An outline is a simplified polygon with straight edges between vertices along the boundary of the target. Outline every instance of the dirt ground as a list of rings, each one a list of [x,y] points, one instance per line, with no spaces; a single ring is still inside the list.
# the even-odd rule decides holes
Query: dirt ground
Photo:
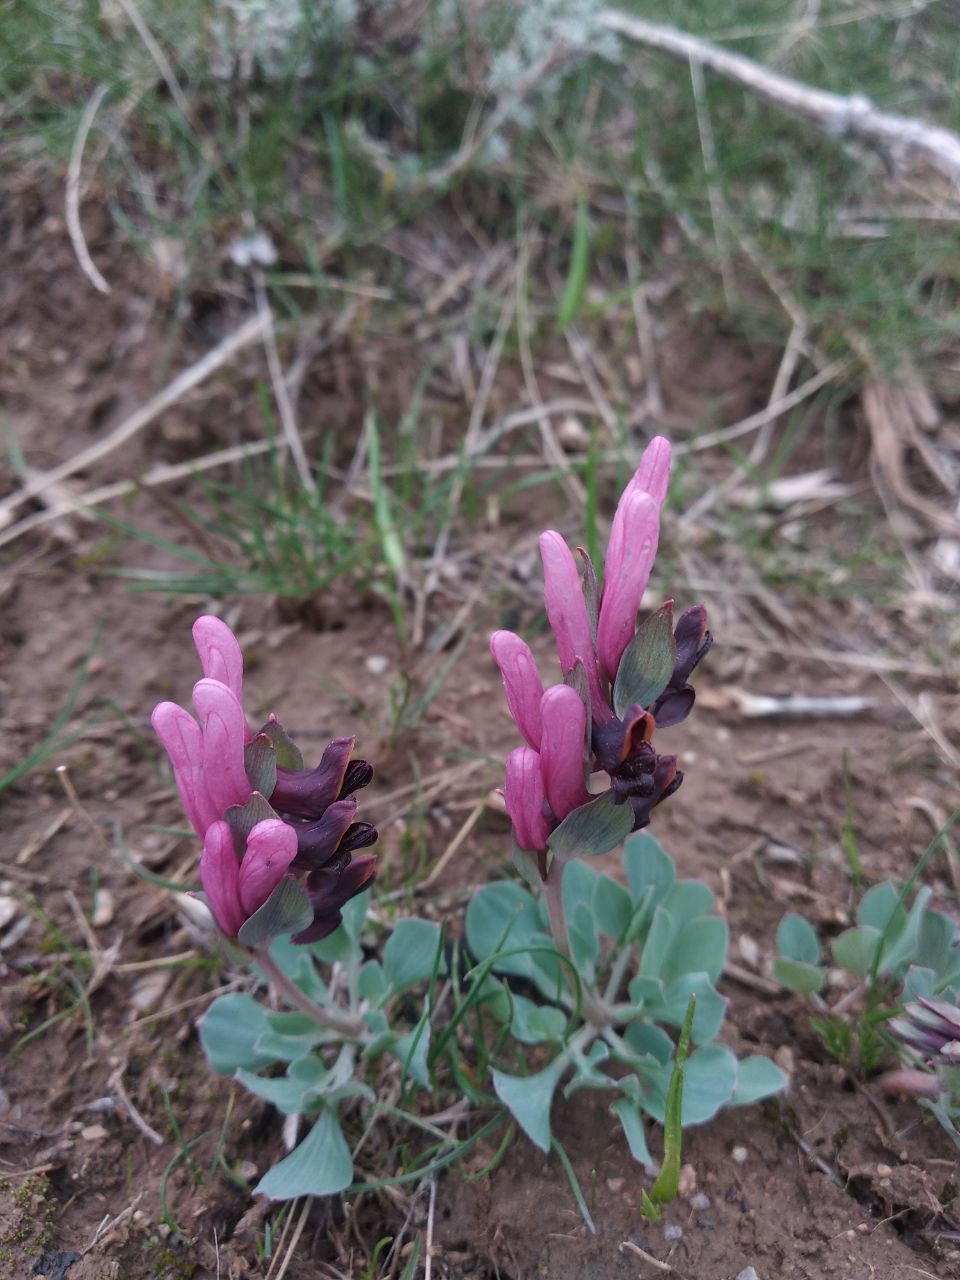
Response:
[[[853,581],[846,601],[757,588],[748,602],[724,603],[724,555],[709,561],[717,645],[699,679],[700,703],[690,722],[670,732],[687,774],[681,793],[656,813],[652,829],[686,874],[705,877],[731,923],[731,968],[721,986],[731,1005],[724,1035],[735,1048],[772,1054],[792,1078],[785,1097],[687,1132],[683,1194],[652,1227],[639,1214],[642,1179],[601,1096],[582,1094],[555,1107],[556,1127],[585,1189],[598,1232],[587,1232],[560,1169],[523,1140],[480,1182],[443,1174],[435,1190],[433,1276],[511,1280],[683,1276],[702,1280],[899,1280],[960,1275],[960,1233],[951,1208],[960,1178],[954,1145],[913,1103],[884,1100],[831,1063],[799,998],[773,991],[766,974],[777,922],[786,909],[802,910],[830,937],[848,922],[851,894],[838,832],[851,817],[867,877],[905,876],[932,835],[929,813],[955,804],[956,780],[921,727],[877,671],[843,663],[843,654],[918,634],[923,620],[892,614],[866,618]],[[265,1210],[213,1168],[219,1142],[229,1166],[255,1180],[282,1151],[278,1114],[207,1071],[194,1026],[214,991],[238,979],[203,951],[177,895],[135,877],[116,851],[120,842],[154,875],[180,883],[196,876],[193,842],[155,829],[183,821],[148,740],[148,710],[163,697],[184,697],[195,675],[188,626],[208,601],[135,594],[107,568],[149,557],[92,523],[71,521],[1,551],[2,773],[43,738],[96,634],[103,629],[73,719],[89,726],[77,742],[3,792],[2,894],[20,904],[0,930],[0,1029],[6,1042],[0,1094],[0,1274],[89,1280],[265,1277],[270,1263],[259,1255]],[[448,655],[403,653],[382,599],[351,600],[339,586],[304,608],[255,597],[223,602],[250,658],[250,696],[278,711],[296,737],[317,745],[350,724],[378,771],[362,814],[381,825],[382,882],[395,889],[411,869],[407,828],[416,819],[426,867],[436,861],[479,800],[498,784],[497,758],[515,744],[484,637],[494,625],[531,625],[540,608],[529,540],[545,522],[577,523],[555,499],[481,525],[462,572],[471,586],[492,563],[513,586],[474,595],[467,644],[454,672],[412,733],[398,736],[389,709],[405,670],[429,681]],[[184,300],[177,309],[143,264],[118,256],[108,299],[82,287],[53,198],[40,175],[2,211],[0,399],[31,466],[42,470],[87,446],[234,325],[243,308],[235,296]],[[261,354],[251,353],[99,465],[96,484],[254,436]],[[775,356],[717,336],[703,324],[681,328],[663,356],[664,391],[679,434],[709,404],[735,416],[761,403]],[[360,346],[349,337],[330,344],[311,367],[303,390],[303,420],[333,422],[346,460],[366,407],[402,405],[410,389],[397,338]],[[313,1205],[287,1276],[363,1276],[378,1238],[426,1230],[429,1192]],[[507,823],[493,802],[420,909],[460,924],[471,887],[505,871]],[[862,695],[873,704],[855,718],[792,721],[748,718],[734,691]],[[917,641],[910,670],[888,673],[914,696],[925,694],[948,732],[958,708]],[[71,947],[94,952],[87,1019],[78,1012],[43,1029],[71,993],[41,976],[68,971]],[[138,500],[137,514],[172,537],[185,537],[165,505]],[[452,585],[432,599],[430,625],[441,629],[463,605]],[[94,825],[73,814],[52,769],[63,760]],[[76,918],[105,889],[111,897],[91,940]],[[936,867],[931,874],[941,909],[956,910],[952,886]],[[828,510],[810,534],[826,545],[843,530]],[[764,618],[746,646],[740,610],[748,606]],[[157,959],[193,951],[197,964],[156,968]],[[176,1155],[194,1141],[195,1178]],[[830,658],[798,656],[797,636]],[[431,797],[414,813],[415,778]],[[477,1149],[470,1167],[482,1169],[494,1150]],[[162,1223],[161,1195],[180,1230]]]

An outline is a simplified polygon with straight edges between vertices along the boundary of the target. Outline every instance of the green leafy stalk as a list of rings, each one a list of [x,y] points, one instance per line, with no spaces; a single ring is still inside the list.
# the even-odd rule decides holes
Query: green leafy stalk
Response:
[[[586,199],[581,197],[578,203],[571,254],[565,287],[558,314],[558,323],[561,331],[566,330],[575,319],[581,306],[587,283],[590,256],[589,213]]]
[[[690,996],[676,1053],[666,1101],[664,1131],[664,1156],[660,1172],[648,1196],[644,1195],[643,1214],[648,1217],[650,1208],[659,1218],[659,1210],[657,1206],[671,1202],[677,1195],[681,1163],[682,1127],[682,1110],[684,1067],[689,1047],[696,1004],[696,995]]]

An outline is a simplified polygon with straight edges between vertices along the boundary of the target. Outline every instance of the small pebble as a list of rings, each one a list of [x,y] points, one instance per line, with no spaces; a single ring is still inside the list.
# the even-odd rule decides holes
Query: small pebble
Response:
[[[739,1273],[736,1280],[759,1280],[758,1274],[753,1266],[748,1266]]]
[[[692,1164],[684,1164],[681,1168],[679,1174],[677,1188],[677,1194],[684,1199],[688,1199],[696,1192],[697,1186],[697,1177],[696,1170]]]
[[[731,1157],[734,1162],[738,1164],[744,1164],[748,1157],[748,1151],[744,1146],[738,1145],[733,1148],[731,1152]]]
[[[389,669],[390,661],[386,655],[380,654],[369,654],[365,660],[365,666],[368,672],[375,676],[382,676]]]
[[[683,1234],[683,1230],[679,1225],[668,1223],[664,1226],[664,1236],[666,1240],[672,1242],[681,1239]]]
[[[744,934],[738,938],[738,948],[741,956],[748,966],[755,970],[759,970],[761,961],[761,955],[759,946],[756,940],[751,936]]]
[[[892,1167],[887,1164],[882,1163],[878,1163],[876,1171],[878,1177],[890,1177],[893,1171]]]
[[[101,888],[96,891],[94,899],[94,908],[92,918],[93,927],[102,927],[111,923],[115,914],[115,904],[113,895],[109,889]]]
[[[622,1177],[616,1177],[606,1179],[606,1184],[609,1190],[613,1193],[617,1193],[621,1191],[625,1183],[625,1179]]]
[[[703,1193],[696,1193],[690,1199],[691,1208],[697,1211],[704,1211],[710,1208],[712,1203],[710,1197]]]
[[[562,419],[557,428],[557,440],[567,452],[584,452],[588,449],[590,442],[590,436],[588,430],[580,419],[571,415]]]
[[[19,904],[16,899],[10,896],[2,896],[0,899],[0,929],[5,928],[15,917],[19,910]]]
[[[104,1126],[97,1124],[88,1126],[84,1127],[81,1131],[81,1135],[84,1140],[92,1142],[104,1140],[110,1135]]]

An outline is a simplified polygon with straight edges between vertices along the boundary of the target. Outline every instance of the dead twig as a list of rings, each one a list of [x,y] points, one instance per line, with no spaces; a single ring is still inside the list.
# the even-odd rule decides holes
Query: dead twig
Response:
[[[254,286],[258,313],[263,327],[262,337],[272,386],[284,437],[304,488],[311,494],[315,494],[316,488],[297,423],[296,416],[277,348],[273,313],[267,293],[263,271],[259,269],[254,272]]]
[[[921,157],[954,183],[960,183],[960,136],[950,130],[916,118],[901,116],[879,110],[863,95],[844,96],[818,89],[766,68],[752,60],[677,29],[610,9],[600,11],[597,21],[608,30],[647,47],[700,66],[738,84],[786,114],[807,121],[831,138],[855,138],[880,152],[898,166],[909,157]]]
[[[84,149],[97,112],[109,91],[109,85],[100,85],[91,96],[83,112],[72,147],[67,171],[65,194],[65,217],[69,238],[82,271],[97,290],[104,294],[111,293],[111,287],[94,263],[88,250],[80,219],[80,182]]]

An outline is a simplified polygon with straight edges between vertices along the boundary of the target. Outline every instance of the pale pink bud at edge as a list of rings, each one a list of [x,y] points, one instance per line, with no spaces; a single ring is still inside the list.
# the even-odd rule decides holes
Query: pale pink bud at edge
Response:
[[[501,672],[508,708],[513,719],[530,747],[539,750],[541,739],[541,720],[540,703],[543,696],[543,687],[532,652],[525,642],[512,632],[501,630],[493,633],[490,638],[490,650]]]
[[[240,901],[239,880],[240,870],[231,832],[226,822],[218,821],[212,824],[206,833],[199,867],[201,883],[214,918],[221,929],[229,937],[236,937],[246,918]]]
[[[255,824],[247,839],[247,847],[239,869],[239,901],[245,916],[251,915],[266,902],[276,886],[284,876],[297,853],[298,844],[296,832],[293,827],[279,819],[268,819]]]
[[[175,779],[185,811],[197,834],[202,838],[209,826],[221,816],[222,810],[217,809],[210,797],[205,782],[203,762],[203,734],[195,719],[183,708],[173,702],[162,702],[155,707],[151,716],[152,725],[167,753],[173,769]]]
[[[505,806],[513,824],[516,842],[520,848],[533,852],[546,849],[549,832],[549,825],[543,811],[545,795],[539,754],[530,747],[516,748],[507,758],[504,793]]]
[[[659,534],[659,508],[649,493],[635,492],[625,494],[618,506],[605,561],[603,590],[598,620],[597,641],[602,669],[612,683],[615,679],[622,655],[636,632],[637,616],[656,556]]]
[[[209,795],[219,817],[231,805],[245,803],[253,793],[243,765],[246,727],[243,711],[236,697],[225,684],[213,679],[203,679],[194,686],[193,699],[200,720],[203,737],[203,775]]]
[[[545,531],[539,541],[544,574],[545,588],[544,596],[547,615],[556,640],[559,660],[564,676],[573,669],[578,658],[583,662],[593,706],[599,709],[606,702],[601,691],[592,631],[578,571],[573,555],[562,536],[554,531]]]
[[[556,685],[544,694],[541,705],[542,722],[541,765],[546,796],[555,817],[560,822],[574,809],[587,802],[590,798],[584,783],[584,756],[586,725],[586,707],[577,692],[566,685]]]

